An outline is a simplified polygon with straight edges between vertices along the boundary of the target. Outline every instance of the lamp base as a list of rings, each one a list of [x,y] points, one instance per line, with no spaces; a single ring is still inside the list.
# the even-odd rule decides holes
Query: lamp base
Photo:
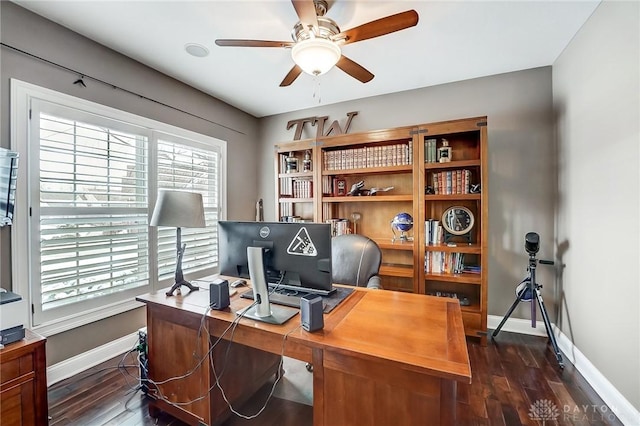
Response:
[[[169,291],[165,292],[167,296],[173,296],[174,291],[184,285],[190,289],[190,291],[198,291],[199,287],[193,285],[187,281],[185,280],[179,280],[181,281],[176,281]]]

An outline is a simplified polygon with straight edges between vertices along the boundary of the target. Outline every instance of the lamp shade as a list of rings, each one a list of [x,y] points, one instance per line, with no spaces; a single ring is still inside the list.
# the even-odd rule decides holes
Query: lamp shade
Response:
[[[313,38],[300,41],[293,46],[291,54],[294,61],[304,72],[313,75],[320,75],[326,73],[337,63],[341,56],[341,52],[340,47],[330,40],[322,38]]]
[[[204,209],[202,195],[198,193],[170,190],[160,190],[150,223],[151,226],[183,227],[192,228],[201,228],[205,227]]]

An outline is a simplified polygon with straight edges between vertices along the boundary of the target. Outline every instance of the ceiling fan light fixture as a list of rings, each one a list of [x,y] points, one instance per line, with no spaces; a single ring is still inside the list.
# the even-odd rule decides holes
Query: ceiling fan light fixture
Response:
[[[305,72],[311,75],[320,75],[325,73],[331,69],[337,63],[341,56],[341,51],[339,46],[330,40],[317,37],[299,41],[293,46],[291,54],[294,62]]]

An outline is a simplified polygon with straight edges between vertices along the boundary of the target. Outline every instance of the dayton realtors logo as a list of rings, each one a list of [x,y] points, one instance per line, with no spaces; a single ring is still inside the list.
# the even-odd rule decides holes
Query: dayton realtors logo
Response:
[[[535,401],[530,407],[529,412],[529,417],[533,420],[539,421],[544,425],[546,421],[555,422],[562,422],[575,423],[605,421],[613,421],[617,418],[607,405],[564,405],[561,412],[558,408],[552,401],[543,399]]]
[[[546,421],[555,421],[560,415],[558,408],[549,400],[536,400],[531,406],[529,412],[529,417],[534,420],[542,421],[543,426]]]

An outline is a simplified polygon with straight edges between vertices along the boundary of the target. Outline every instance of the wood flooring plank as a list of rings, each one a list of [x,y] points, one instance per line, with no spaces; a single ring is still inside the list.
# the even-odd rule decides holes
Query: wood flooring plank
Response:
[[[487,399],[485,404],[489,422],[491,426],[507,426],[505,420],[503,416],[502,405],[498,400],[492,399]]]

